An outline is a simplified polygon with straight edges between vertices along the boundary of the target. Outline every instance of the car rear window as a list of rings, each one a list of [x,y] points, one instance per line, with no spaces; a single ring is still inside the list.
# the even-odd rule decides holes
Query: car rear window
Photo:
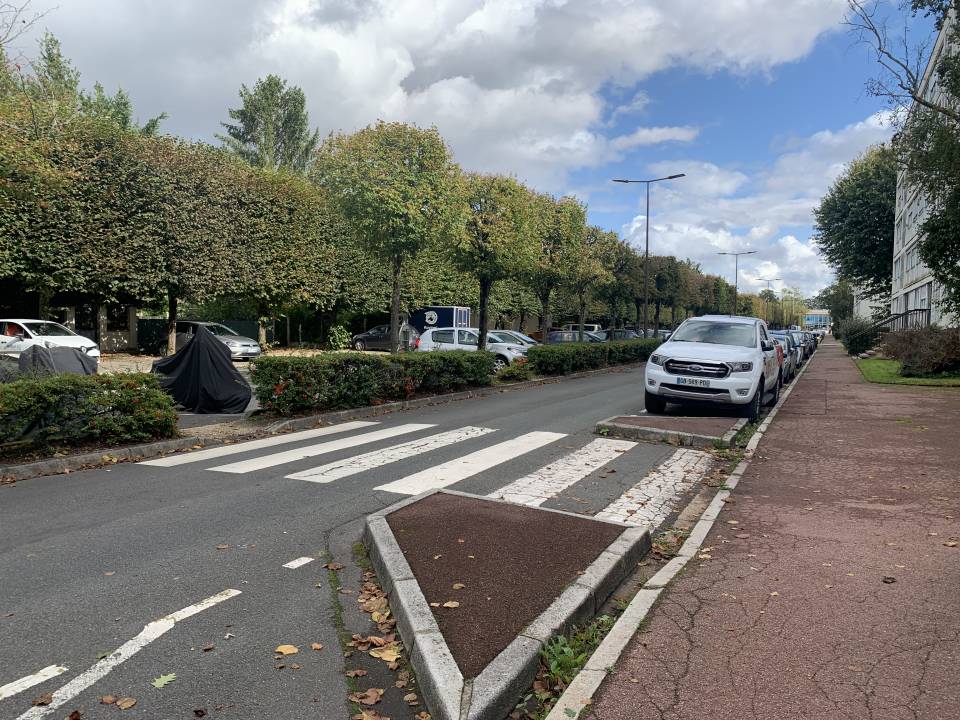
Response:
[[[442,343],[454,343],[454,330],[434,330],[432,336],[433,342]]]
[[[688,321],[670,337],[670,342],[691,342],[729,345],[754,348],[757,344],[755,327],[751,324],[704,321]]]
[[[76,334],[64,326],[57,323],[49,322],[29,322],[24,324],[31,333],[37,336],[71,336]]]

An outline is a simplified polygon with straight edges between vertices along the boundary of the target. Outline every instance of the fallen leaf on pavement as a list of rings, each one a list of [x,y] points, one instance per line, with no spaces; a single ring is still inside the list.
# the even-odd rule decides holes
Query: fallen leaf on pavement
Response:
[[[175,681],[177,676],[174,672],[170,674],[162,675],[154,679],[151,684],[156,688],[161,689],[171,682]]]
[[[421,712],[416,715],[417,720],[431,720],[431,715],[427,712],[423,711],[425,712]]]
[[[438,602],[431,602],[428,604],[432,607],[440,607],[440,603]]]
[[[294,670],[298,670],[301,669],[301,666],[297,663],[293,663],[289,666]]]
[[[418,696],[414,693],[408,693],[402,698],[408,705],[415,706],[419,704]]]
[[[461,605],[458,601],[448,600],[442,604],[442,607],[447,608],[457,608]]]
[[[958,546],[958,541],[951,541],[953,540],[943,543],[944,546],[952,548]]]
[[[891,576],[885,576],[882,578],[882,582],[886,584],[891,584],[896,582],[896,578]]]
[[[228,544],[219,544],[214,547],[218,550],[222,550],[229,549],[230,545]]]
[[[82,714],[80,711],[75,709],[67,716],[67,720],[81,720]]]
[[[459,590],[459,589],[463,589],[466,587],[464,583],[457,582],[459,583],[455,583],[452,585],[452,589]]]
[[[339,563],[333,562],[329,562],[322,566],[329,570],[338,571],[343,569],[344,565]]]
[[[36,706],[45,706],[49,705],[53,702],[52,691],[33,698],[31,705]]]
[[[202,652],[209,652],[215,649],[215,645],[211,644],[207,645],[202,648]]]
[[[392,671],[396,671],[399,667],[399,663],[395,661],[388,663],[388,669]]]
[[[351,701],[364,705],[372,705],[378,703],[384,693],[384,689],[380,688],[370,688],[362,693],[352,693],[348,696]]]
[[[434,561],[439,559],[442,558],[442,554],[437,554],[433,556]]]
[[[114,695],[110,694],[99,697],[99,703],[107,705],[116,703],[117,699]]]
[[[111,576],[115,574],[115,571],[107,571],[103,573],[106,576]]]
[[[311,649],[318,651],[323,649],[323,645],[321,643],[313,642],[315,643],[311,643]]]
[[[283,644],[278,646],[277,646],[274,652],[283,655],[289,655],[298,653],[299,649],[295,646],[287,644]]]
[[[774,591],[770,593],[771,598],[772,597],[778,597],[779,595],[779,593],[775,591]]]
[[[195,717],[200,718],[205,717],[207,714],[206,710],[202,708],[198,708],[193,711]]]
[[[125,697],[120,699],[116,703],[117,707],[122,710],[126,710],[132,708],[137,704],[137,699],[129,697]]]
[[[353,669],[345,672],[345,676],[353,678],[365,676],[368,674],[368,670],[358,669]]]
[[[394,662],[400,657],[400,653],[395,643],[390,643],[392,644],[382,647],[377,647],[370,650],[369,654],[373,657],[381,659],[387,662]]]

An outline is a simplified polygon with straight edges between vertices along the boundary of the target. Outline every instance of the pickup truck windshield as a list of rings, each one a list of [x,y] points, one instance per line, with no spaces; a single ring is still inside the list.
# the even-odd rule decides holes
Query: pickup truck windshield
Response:
[[[728,345],[753,348],[757,346],[755,325],[742,323],[730,323],[706,321],[692,321],[686,323],[670,337],[670,342],[693,342]]]

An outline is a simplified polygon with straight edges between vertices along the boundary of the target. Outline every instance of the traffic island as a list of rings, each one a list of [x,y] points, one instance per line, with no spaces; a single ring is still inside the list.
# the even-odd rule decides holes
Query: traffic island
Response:
[[[516,505],[498,500],[444,490],[434,490],[398,503],[366,518],[365,542],[383,588],[387,592],[400,633],[432,716],[440,720],[501,720],[509,714],[536,676],[541,648],[553,637],[589,620],[651,547],[648,530],[560,511]]]
[[[635,440],[667,443],[673,445],[700,448],[731,447],[737,434],[748,422],[747,418],[683,416],[642,414],[611,417],[599,422],[594,430],[596,434]]]

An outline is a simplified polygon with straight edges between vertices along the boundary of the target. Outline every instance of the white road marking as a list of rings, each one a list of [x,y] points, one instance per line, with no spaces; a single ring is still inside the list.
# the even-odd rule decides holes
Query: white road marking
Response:
[[[10,697],[65,672],[68,668],[64,666],[51,665],[34,673],[0,687],[0,700]]]
[[[101,660],[54,692],[52,701],[49,705],[33,707],[18,717],[18,720],[37,720],[48,715],[106,676],[113,668],[118,666],[174,627],[176,623],[230,598],[242,594],[239,590],[227,589],[195,604],[182,609],[147,624],[139,634],[122,645],[107,657]]]
[[[289,479],[298,479],[316,483],[328,483],[335,480],[460,442],[472,438],[496,431],[490,428],[468,426],[459,429],[440,433],[383,449],[347,458],[286,476]]]
[[[534,431],[497,444],[375,488],[381,490],[402,494],[414,495],[427,490],[446,487],[497,465],[555,441],[567,435],[561,433]]]
[[[350,437],[344,438],[273,454],[266,455],[248,460],[210,468],[214,471],[241,474],[292,462],[397,436],[436,427],[432,424],[410,423],[382,429]]]
[[[315,558],[303,556],[283,564],[283,568],[295,569],[300,567],[313,561]]]
[[[599,438],[592,441],[585,446],[502,488],[490,493],[489,497],[504,499],[510,502],[532,506],[538,506],[550,498],[636,446],[635,442],[620,440]]]
[[[707,474],[713,465],[712,456],[705,452],[687,449],[679,449],[668,460],[650,472],[645,478],[600,512],[595,515],[596,519],[616,521],[632,525],[645,525],[655,528],[661,524],[671,512],[674,503],[682,493]]]
[[[210,459],[314,438],[327,435],[349,431],[378,424],[370,421],[354,421],[341,424],[281,435],[240,443],[220,446],[188,453],[181,453],[144,461],[138,464],[168,467]]]

